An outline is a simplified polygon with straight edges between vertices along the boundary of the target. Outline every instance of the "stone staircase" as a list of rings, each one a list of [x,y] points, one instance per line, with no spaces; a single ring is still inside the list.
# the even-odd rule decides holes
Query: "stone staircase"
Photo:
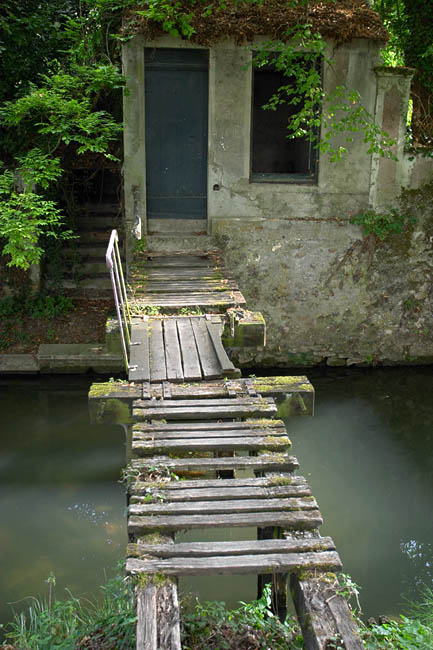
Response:
[[[122,207],[120,196],[121,184],[120,173],[106,170],[92,174],[76,173],[80,182],[76,194],[76,211],[72,228],[78,238],[65,242],[62,254],[62,287],[72,292],[89,294],[93,297],[111,297],[111,286],[109,274],[105,262],[105,255],[111,232],[114,228],[118,230],[121,245],[124,241]]]

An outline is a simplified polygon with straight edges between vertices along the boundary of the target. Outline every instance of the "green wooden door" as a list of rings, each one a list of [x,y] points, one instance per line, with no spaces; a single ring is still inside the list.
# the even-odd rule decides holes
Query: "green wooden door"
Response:
[[[145,53],[145,113],[147,218],[205,219],[207,215],[207,160],[208,126],[208,52],[202,50],[156,49],[146,48]]]

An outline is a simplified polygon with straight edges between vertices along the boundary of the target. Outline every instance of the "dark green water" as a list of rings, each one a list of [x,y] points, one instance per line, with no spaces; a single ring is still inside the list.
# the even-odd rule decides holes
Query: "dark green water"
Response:
[[[316,417],[289,420],[289,433],[301,465],[299,472],[309,479],[325,520],[321,533],[333,536],[348,573],[362,586],[361,600],[366,616],[403,611],[406,598],[415,598],[420,583],[433,583],[433,368],[362,371],[336,371],[331,374],[308,373],[316,389]],[[123,429],[89,424],[87,412],[87,392],[91,380],[82,376],[0,380],[0,403],[2,418],[0,445],[0,558],[0,622],[11,619],[11,602],[47,592],[46,580],[51,572],[57,577],[56,596],[63,597],[67,586],[75,596],[93,596],[124,554],[126,542],[124,489],[117,481],[125,458]],[[183,584],[204,599],[225,599],[230,606],[255,597],[255,579],[235,576],[202,579]],[[237,529],[221,532],[225,539],[236,537]],[[22,601],[13,607],[21,610]]]
[[[286,424],[301,466],[298,473],[307,475],[325,521],[321,532],[332,536],[343,560],[344,568],[362,588],[361,601],[365,615],[396,614],[407,608],[407,600],[416,599],[422,583],[433,587],[433,368],[334,372],[324,376],[309,374],[316,390],[316,412],[314,418],[293,419]]]
[[[56,579],[56,597],[66,597],[66,587],[76,596],[97,594],[100,585],[104,584],[106,572],[110,576],[124,553],[127,541],[124,519],[125,507],[124,487],[118,482],[125,458],[124,435],[122,428],[90,425],[87,408],[87,395],[90,378],[59,377],[0,380],[0,406],[2,417],[0,444],[0,623],[12,619],[12,608],[19,612],[25,605],[22,599],[35,595],[46,596],[48,590],[47,579],[52,572]]]

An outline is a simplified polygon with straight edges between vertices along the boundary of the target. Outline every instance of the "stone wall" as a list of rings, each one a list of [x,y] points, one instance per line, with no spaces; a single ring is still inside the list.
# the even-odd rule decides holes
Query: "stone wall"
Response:
[[[241,364],[276,366],[343,365],[433,363],[433,183],[421,192],[406,192],[404,202],[419,219],[404,234],[392,235],[382,242],[362,238],[359,227],[334,219],[261,219],[253,223],[249,220],[219,220],[215,226],[215,236],[223,251],[228,266],[233,272],[251,308],[262,311],[267,324],[267,347],[259,350],[242,350],[236,358]]]

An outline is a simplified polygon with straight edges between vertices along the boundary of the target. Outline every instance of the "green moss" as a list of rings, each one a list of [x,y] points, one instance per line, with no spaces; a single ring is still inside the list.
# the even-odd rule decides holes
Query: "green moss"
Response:
[[[281,486],[291,485],[293,481],[291,477],[281,476],[273,476],[268,479],[267,485],[270,487]]]
[[[273,376],[271,377],[255,377],[253,381],[254,385],[262,385],[262,384],[275,386],[276,385],[299,384],[300,382],[309,386],[312,388],[308,381],[308,378],[305,376]]]
[[[291,442],[288,436],[268,436],[264,439],[265,444],[274,445],[280,445],[284,444],[288,446],[288,447],[291,446]]]
[[[138,542],[139,544],[148,545],[157,545],[164,544],[168,542],[168,538],[165,536],[163,536],[159,533],[155,532],[155,533],[145,535],[139,537]]]
[[[172,583],[172,579],[165,575],[161,573],[150,574],[146,573],[140,573],[136,578],[136,582],[137,588],[141,589],[145,589],[150,586],[154,586],[159,588],[167,584]]]

